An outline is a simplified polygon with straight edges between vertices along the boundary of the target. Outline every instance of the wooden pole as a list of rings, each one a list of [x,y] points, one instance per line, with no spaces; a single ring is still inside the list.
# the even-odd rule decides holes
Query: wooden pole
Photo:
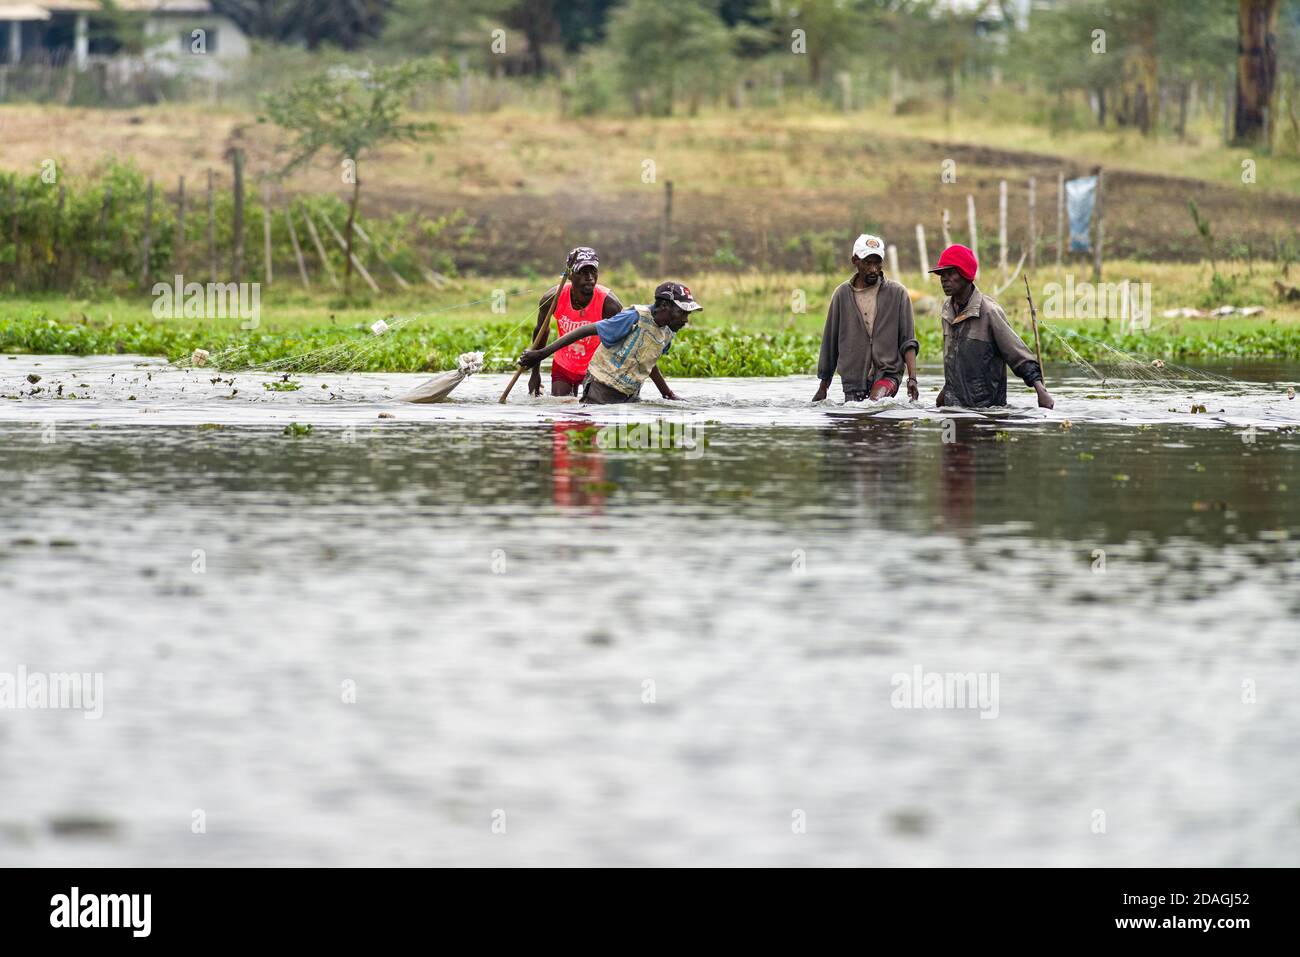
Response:
[[[896,245],[890,244],[887,248],[887,252],[889,264],[889,277],[898,280],[899,274],[898,254]]]
[[[1063,257],[1065,229],[1065,183],[1064,172],[1060,171],[1058,175],[1057,208],[1057,219],[1056,266],[1059,274],[1062,265]]]
[[[999,268],[1002,279],[1005,283],[1008,269],[1007,228],[1008,198],[1008,188],[1006,180],[1001,180],[999,186]]]
[[[1028,232],[1028,259],[1030,270],[1036,269],[1037,247],[1036,191],[1036,177],[1028,177],[1028,215],[1029,219]]]
[[[63,265],[63,245],[61,241],[61,235],[66,198],[66,186],[60,183],[56,214],[52,230],[52,245],[55,258],[53,268],[55,276],[61,274]]]
[[[337,277],[330,263],[323,245],[309,211],[304,207],[302,214],[310,237],[318,254],[324,270],[333,285],[336,289],[339,285]]]
[[[967,209],[970,238],[970,247],[978,259],[978,239],[975,200],[973,194],[968,194],[967,199]]]
[[[403,290],[409,290],[409,284],[384,256],[382,252],[366,233],[359,224],[354,222],[352,227],[354,231],[376,255],[392,275],[395,280]]]
[[[112,188],[110,184],[105,189],[99,217],[96,248],[97,258],[97,275],[102,279],[105,273],[103,266],[103,261],[99,256],[105,245],[107,218],[112,199]]]
[[[1094,229],[1093,244],[1094,261],[1093,266],[1093,281],[1095,285],[1101,282],[1103,260],[1104,210],[1103,171],[1100,166],[1094,170],[1097,178],[1095,200],[1093,214],[1093,225]]]
[[[216,282],[218,277],[218,270],[215,240],[215,205],[214,182],[214,172],[210,167],[207,171],[207,239],[210,280]]]
[[[673,185],[672,181],[665,181],[665,200],[660,233],[659,265],[660,279],[666,279],[668,272],[669,253],[671,242],[671,226]]]
[[[13,282],[15,291],[19,289],[21,270],[21,248],[19,244],[19,214],[18,201],[15,181],[11,179],[9,185],[8,199],[9,203],[11,243],[14,249]]]
[[[141,266],[140,273],[140,288],[145,288],[148,284],[150,273],[150,266],[149,262],[151,247],[154,192],[154,184],[152,178],[147,183],[145,216],[142,240]]]
[[[290,205],[285,202],[285,217],[296,261],[304,289],[311,290],[310,282],[301,248],[292,217]]]
[[[531,346],[533,350],[541,348],[543,341],[549,334],[550,324],[566,282],[571,279],[571,269],[567,264],[565,270],[556,289],[556,293],[549,303],[545,320],[539,327]],[[505,404],[511,391],[523,372],[523,368],[521,365],[515,372],[499,399],[499,404]]]
[[[951,219],[949,210],[945,207],[942,212],[942,233],[944,248],[952,245],[951,233],[950,232]]]
[[[1026,273],[1023,277],[1025,286],[1030,312],[1035,344],[1035,353],[1045,385],[1045,373],[1043,370],[1039,333],[1035,308]]]
[[[175,273],[183,275],[185,258],[185,179],[182,174],[178,179],[177,216],[176,235],[174,244],[173,259],[175,266]]]
[[[380,292],[378,285],[356,255],[354,251],[350,255],[351,263],[362,276],[372,291],[376,293]],[[329,231],[344,252],[345,256],[349,255],[348,244],[329,219],[323,216],[322,220]]]
[[[264,182],[262,192],[262,210],[264,249],[264,265],[265,281],[269,287],[273,281],[272,240],[272,209],[269,184]]]
[[[241,282],[244,262],[244,197],[243,164],[244,157],[242,149],[235,147],[231,152],[233,172],[233,220],[232,224],[233,244],[233,256],[232,267],[234,282]]]
[[[923,282],[928,281],[932,278],[928,272],[929,264],[925,238],[924,226],[918,223],[916,226],[916,237],[919,257],[921,278]]]

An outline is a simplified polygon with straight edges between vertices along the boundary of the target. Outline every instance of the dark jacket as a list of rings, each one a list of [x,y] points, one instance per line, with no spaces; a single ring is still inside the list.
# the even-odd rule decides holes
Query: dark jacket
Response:
[[[905,373],[904,353],[908,350],[917,351],[912,304],[904,285],[881,276],[872,333],[868,335],[863,317],[855,298],[851,280],[841,283],[833,293],[828,309],[818,365],[818,378],[826,382],[838,371],[845,393],[866,391],[880,378],[889,378],[901,383]]]
[[[1009,325],[1004,311],[995,301],[975,288],[963,310],[957,315],[951,298],[944,301],[941,317],[944,339],[944,405],[972,408],[1006,405],[1007,387],[1007,366],[1029,386],[1042,379],[1041,369],[1033,354]]]

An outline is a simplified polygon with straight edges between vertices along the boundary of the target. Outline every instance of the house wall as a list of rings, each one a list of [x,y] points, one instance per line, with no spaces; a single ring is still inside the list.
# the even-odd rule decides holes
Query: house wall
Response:
[[[229,18],[216,15],[197,15],[153,15],[146,21],[145,32],[148,42],[145,59],[151,68],[163,73],[191,72],[200,75],[215,75],[221,73],[230,65],[246,58],[250,52],[249,39]],[[192,53],[192,32],[199,29],[206,31],[207,51],[201,54]]]

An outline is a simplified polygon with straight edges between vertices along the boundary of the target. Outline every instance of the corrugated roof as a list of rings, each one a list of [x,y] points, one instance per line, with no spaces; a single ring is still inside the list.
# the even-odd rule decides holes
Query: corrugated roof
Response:
[[[105,6],[98,0],[4,0],[0,0],[0,20],[10,20],[19,19],[10,12],[16,10],[42,10],[47,12],[47,17],[32,17],[23,19],[48,19],[48,13],[79,12],[102,12]],[[140,12],[209,13],[212,5],[206,0],[116,0],[114,6],[120,11]]]
[[[0,0],[0,22],[35,21],[42,21],[49,20],[51,16],[51,11],[27,2],[6,2]]]

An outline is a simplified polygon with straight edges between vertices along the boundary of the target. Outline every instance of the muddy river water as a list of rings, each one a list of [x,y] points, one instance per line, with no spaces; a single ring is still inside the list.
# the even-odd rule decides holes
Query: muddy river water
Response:
[[[439,864],[1286,865],[1300,856],[1300,401],[1287,398],[1297,365],[1216,366],[1151,382],[1093,380],[1064,367],[1050,371],[1057,409],[1043,412],[1015,382],[1008,413],[940,415],[924,404],[811,405],[811,378],[673,381],[687,401],[598,410],[522,394],[497,405],[504,376],[473,376],[441,406],[394,403],[420,375],[299,376],[297,391],[267,390],[279,377],[170,370],[154,359],[0,356],[0,864]],[[32,689],[48,676],[88,675],[84,699],[55,708]],[[924,369],[922,402],[932,402],[939,370]],[[642,448],[666,435],[690,448]]]

